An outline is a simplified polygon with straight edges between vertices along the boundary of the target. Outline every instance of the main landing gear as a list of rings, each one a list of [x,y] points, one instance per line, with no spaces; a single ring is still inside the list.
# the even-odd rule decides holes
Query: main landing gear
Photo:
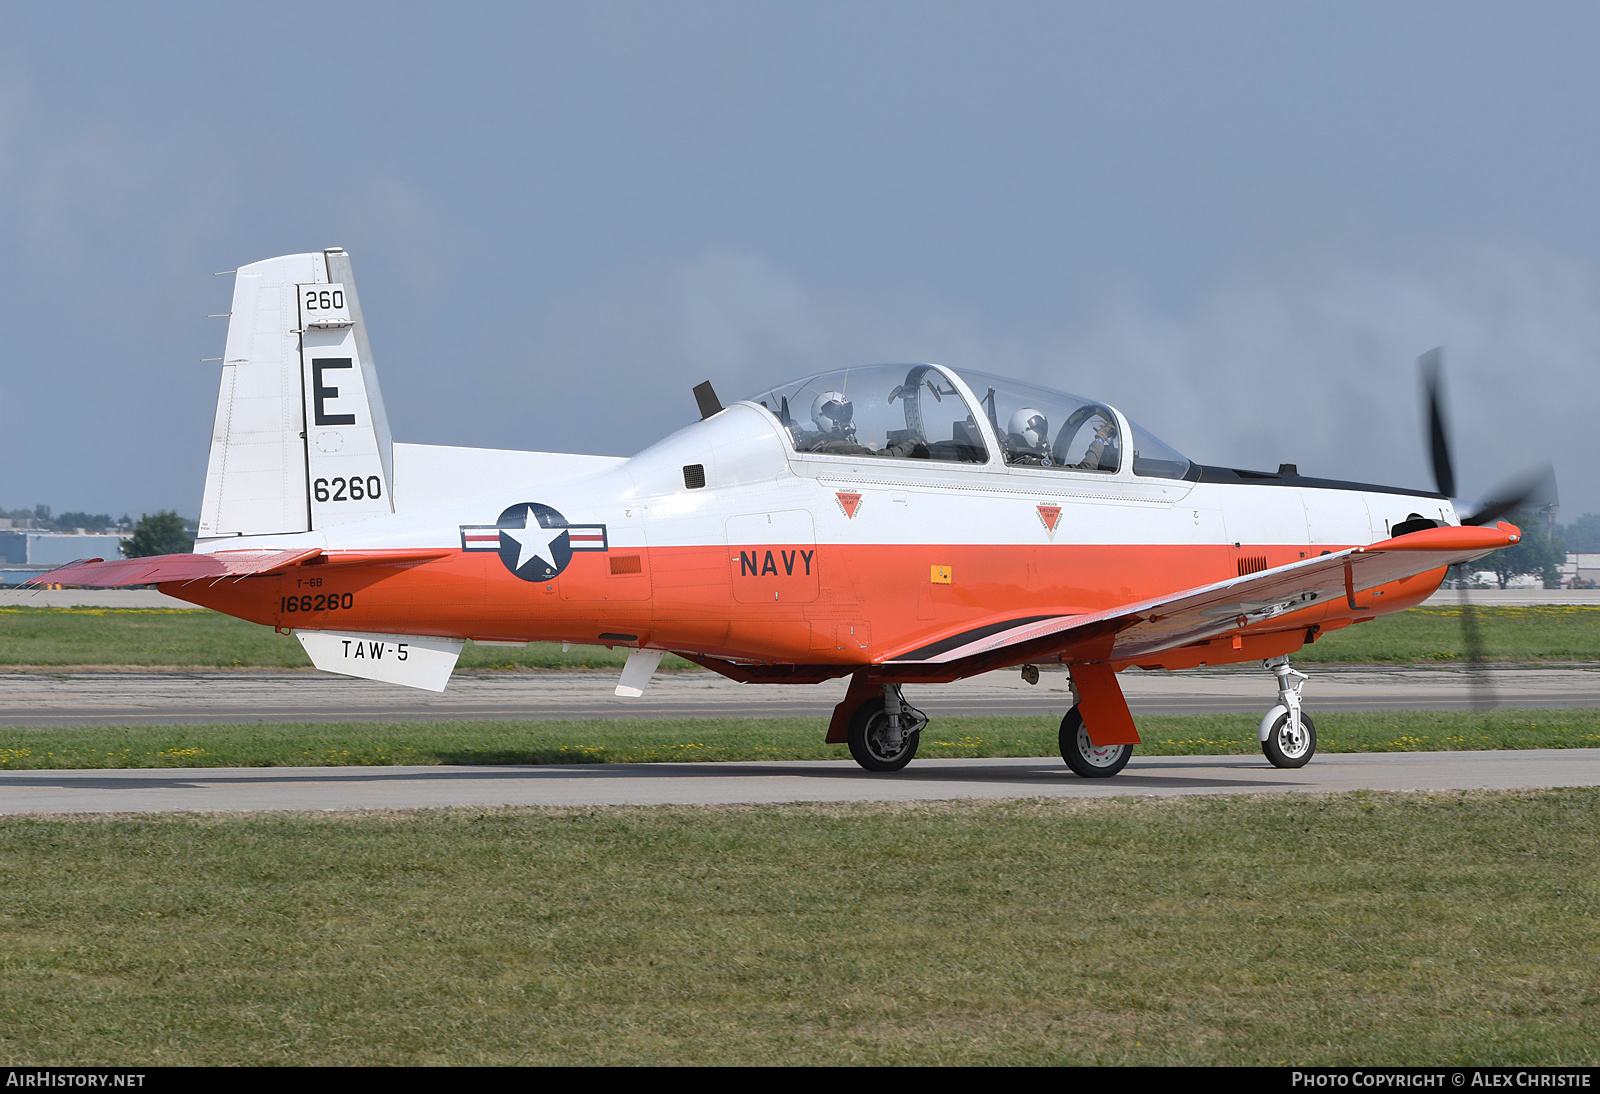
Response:
[[[1262,719],[1257,736],[1266,757],[1275,766],[1281,768],[1298,768],[1310,761],[1316,751],[1316,730],[1311,718],[1302,711],[1300,691],[1308,676],[1291,668],[1286,656],[1265,660],[1262,665],[1276,676],[1279,689],[1279,703],[1271,708]]]
[[[1078,706],[1074,705],[1063,718],[1060,728],[1059,745],[1062,757],[1074,773],[1085,778],[1107,778],[1115,775],[1126,766],[1133,752],[1134,746],[1130,744],[1096,746],[1091,740]]]
[[[1134,751],[1133,744],[1118,744],[1096,745],[1091,739],[1080,707],[1081,699],[1077,679],[1069,675],[1068,684],[1073,703],[1060,724],[1058,743],[1061,754],[1068,767],[1076,774],[1085,778],[1108,778],[1117,774],[1127,765]]]
[[[1061,722],[1059,742],[1063,759],[1074,772],[1084,778],[1105,778],[1118,774],[1127,764],[1139,737],[1110,665],[1103,663],[1074,666],[1068,679],[1073,705]],[[928,716],[905,701],[900,684],[878,682],[857,673],[844,698],[835,708],[826,739],[830,743],[847,743],[853,758],[864,770],[880,773],[900,771],[914,758]],[[1080,686],[1087,690],[1100,744],[1094,743],[1085,724],[1084,707]],[[1032,684],[1037,678],[1037,668],[1025,666],[1022,677]]]
[[[893,772],[904,768],[915,755],[920,739],[920,732],[929,719],[919,710],[906,703],[899,685],[886,683],[882,688],[882,696],[865,699],[851,715],[848,732],[848,745],[853,758],[864,769],[875,772]]]

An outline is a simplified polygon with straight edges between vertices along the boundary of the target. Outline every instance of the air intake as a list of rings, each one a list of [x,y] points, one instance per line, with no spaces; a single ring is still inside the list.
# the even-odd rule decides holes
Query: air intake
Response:
[[[683,465],[683,475],[685,487],[689,489],[697,489],[704,488],[706,484],[705,470],[702,464]]]

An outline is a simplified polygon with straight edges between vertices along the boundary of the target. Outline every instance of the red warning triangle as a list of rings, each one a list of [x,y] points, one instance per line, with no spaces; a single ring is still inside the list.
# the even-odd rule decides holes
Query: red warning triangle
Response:
[[[858,493],[840,491],[835,494],[842,510],[849,519],[853,519],[862,500],[862,495]]]
[[[1053,535],[1056,529],[1062,510],[1060,506],[1037,505],[1037,509],[1039,516],[1047,531]]]

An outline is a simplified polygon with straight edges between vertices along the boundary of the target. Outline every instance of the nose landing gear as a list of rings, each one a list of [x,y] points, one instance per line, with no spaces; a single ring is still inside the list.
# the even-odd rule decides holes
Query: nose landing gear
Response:
[[[1273,673],[1278,680],[1279,702],[1263,716],[1257,735],[1265,756],[1275,766],[1281,768],[1298,768],[1310,761],[1316,750],[1316,730],[1311,718],[1302,712],[1300,692],[1308,676],[1291,668],[1287,657],[1274,657],[1263,662],[1263,666]]]

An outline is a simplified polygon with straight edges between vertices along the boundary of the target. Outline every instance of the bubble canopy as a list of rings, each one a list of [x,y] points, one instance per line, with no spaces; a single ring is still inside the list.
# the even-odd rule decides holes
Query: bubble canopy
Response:
[[[778,417],[797,452],[866,457],[939,460],[967,463],[988,463],[989,452],[974,412],[945,372],[936,365],[872,365],[829,372],[781,386],[752,398]]]
[[[779,418],[797,452],[894,459],[927,459],[974,464],[989,462],[989,444],[978,420],[986,419],[1007,466],[1110,475],[1122,470],[1131,439],[1133,475],[1181,480],[1190,471],[1190,461],[1145,430],[1097,401],[978,372],[918,364],[865,366],[829,372],[779,386],[752,398]],[[950,376],[957,375],[974,395],[977,405],[970,405]],[[1123,437],[1124,421],[1131,438]]]

